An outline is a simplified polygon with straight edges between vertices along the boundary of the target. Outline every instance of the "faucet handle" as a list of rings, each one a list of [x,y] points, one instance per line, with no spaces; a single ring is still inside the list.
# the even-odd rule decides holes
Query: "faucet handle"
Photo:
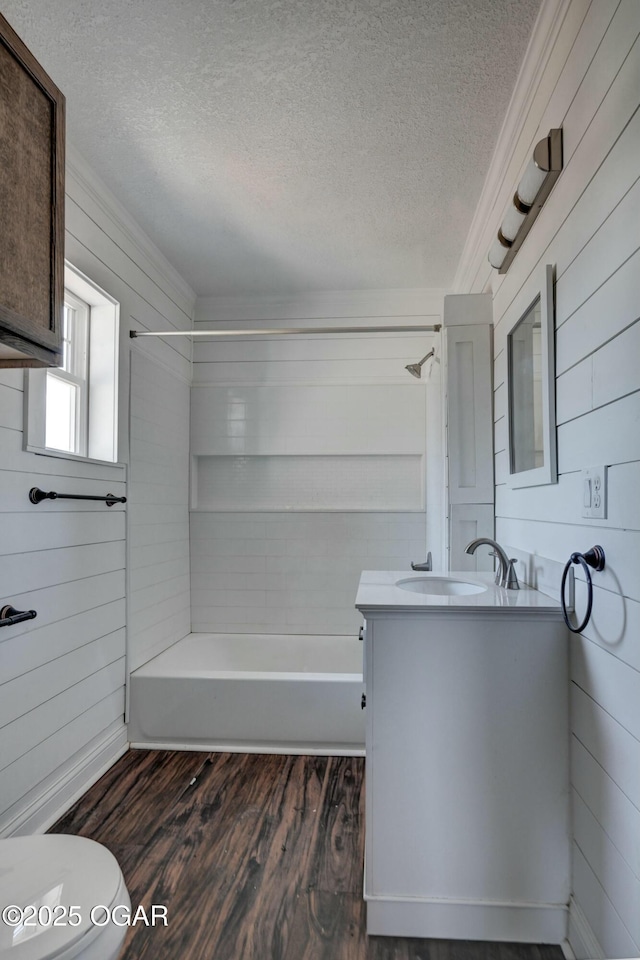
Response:
[[[518,558],[511,558],[508,564],[507,573],[504,585],[507,589],[516,590],[520,588],[515,567]]]

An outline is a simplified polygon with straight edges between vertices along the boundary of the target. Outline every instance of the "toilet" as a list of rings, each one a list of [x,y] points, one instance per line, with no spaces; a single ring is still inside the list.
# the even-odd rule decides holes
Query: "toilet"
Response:
[[[121,870],[114,856],[103,846],[87,838],[54,834],[0,839],[0,914],[12,905],[19,909],[0,916],[0,956],[11,960],[117,960],[127,931],[126,917],[130,907],[130,900]],[[115,915],[121,926],[111,918],[113,907],[121,907]],[[91,910],[100,905],[109,909],[96,911],[92,920]],[[27,921],[20,924],[19,910]],[[50,925],[49,918],[57,920],[58,925]]]

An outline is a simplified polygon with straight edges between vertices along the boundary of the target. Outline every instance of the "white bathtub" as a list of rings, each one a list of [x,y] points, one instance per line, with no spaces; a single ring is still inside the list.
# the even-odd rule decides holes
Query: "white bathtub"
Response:
[[[135,748],[199,749],[238,752],[305,753],[332,755],[364,755],[364,711],[360,708],[363,689],[362,664],[362,645],[356,637],[191,634],[131,674],[130,692],[129,738]]]

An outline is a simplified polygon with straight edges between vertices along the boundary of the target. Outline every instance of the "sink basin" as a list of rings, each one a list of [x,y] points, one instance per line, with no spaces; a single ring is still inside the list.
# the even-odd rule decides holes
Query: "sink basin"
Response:
[[[429,595],[446,596],[457,596],[477,594],[484,592],[487,588],[480,584],[443,577],[419,577],[396,581],[396,586],[407,591]]]

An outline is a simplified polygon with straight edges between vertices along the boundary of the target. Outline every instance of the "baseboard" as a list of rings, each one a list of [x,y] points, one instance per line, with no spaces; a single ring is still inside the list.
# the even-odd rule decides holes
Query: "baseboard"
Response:
[[[485,941],[560,944],[567,939],[568,907],[558,904],[517,903],[484,901],[465,901],[430,898],[399,898],[371,896],[365,891],[367,906],[367,933],[371,935]]]
[[[285,744],[279,743],[255,744],[248,742],[223,743],[212,741],[183,742],[175,741],[158,742],[138,741],[132,741],[130,745],[132,749],[157,750],[204,751],[219,753],[238,753],[292,755],[365,757],[365,746],[352,745],[312,744]]]
[[[604,960],[605,954],[590,926],[588,920],[580,907],[572,896],[569,908],[569,920],[568,937],[570,945],[576,960]]]
[[[59,777],[52,781],[46,781],[42,792],[34,797],[26,808],[22,810],[8,823],[3,831],[4,836],[32,835],[45,832],[51,826],[129,749],[126,728],[123,724],[117,728],[83,754]]]

